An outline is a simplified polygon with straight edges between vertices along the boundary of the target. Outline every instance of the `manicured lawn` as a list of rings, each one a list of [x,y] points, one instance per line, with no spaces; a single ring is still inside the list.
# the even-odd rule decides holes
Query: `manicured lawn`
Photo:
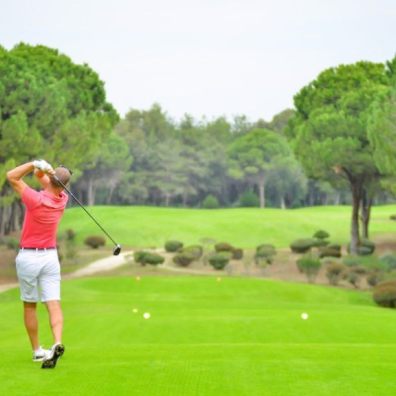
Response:
[[[202,238],[212,238],[218,241],[226,241],[243,248],[251,248],[263,243],[271,243],[278,247],[287,247],[294,239],[311,237],[313,233],[319,229],[325,229],[330,233],[333,242],[346,243],[349,239],[351,208],[346,206],[316,207],[290,210],[272,209],[222,209],[216,210],[184,209],[149,207],[117,207],[101,206],[88,208],[95,216],[116,241],[126,246],[139,247],[162,247],[165,241],[169,239],[177,239],[189,244],[194,243],[199,243]],[[71,228],[77,232],[78,241],[82,242],[87,235],[100,235],[101,231],[85,213],[80,207],[68,209],[61,225],[61,230]],[[370,231],[373,236],[396,233],[396,222],[389,220],[389,216],[396,213],[396,205],[373,207]]]
[[[63,301],[66,320],[65,337],[66,353],[55,370],[41,370],[38,363],[31,363],[29,345],[22,325],[20,304],[17,289],[0,294],[1,335],[0,340],[0,395],[133,395],[156,396],[267,395],[271,396],[306,395],[368,396],[393,395],[396,391],[394,376],[396,369],[396,312],[374,306],[369,293],[327,287],[243,278],[224,278],[219,282],[216,277],[158,277],[144,277],[139,281],[128,277],[84,279],[63,282]],[[42,333],[42,342],[46,347],[51,340],[46,328]],[[47,327],[44,309],[40,309],[41,323]],[[149,321],[142,318],[142,312],[151,312]],[[300,318],[302,311],[310,315],[306,322]]]

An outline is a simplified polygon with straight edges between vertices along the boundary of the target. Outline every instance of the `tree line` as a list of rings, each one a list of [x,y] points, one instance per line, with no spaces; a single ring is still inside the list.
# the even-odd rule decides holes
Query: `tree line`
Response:
[[[294,96],[295,109],[287,109],[278,114],[269,122],[262,119],[251,122],[244,116],[237,116],[230,120],[224,117],[195,119],[187,114],[177,123],[157,104],[146,110],[132,109],[121,119],[111,104],[107,102],[103,82],[88,65],[75,65],[69,57],[47,47],[21,44],[8,51],[0,47],[0,182],[0,234],[16,230],[20,226],[22,207],[5,181],[5,170],[21,162],[42,157],[56,165],[62,164],[74,170],[72,188],[85,204],[157,205],[166,206],[205,207],[210,200],[212,206],[228,207],[243,206],[299,207],[326,204],[352,204],[352,250],[363,236],[367,239],[371,205],[392,200],[395,155],[396,58],[384,64],[364,62],[327,69]]]

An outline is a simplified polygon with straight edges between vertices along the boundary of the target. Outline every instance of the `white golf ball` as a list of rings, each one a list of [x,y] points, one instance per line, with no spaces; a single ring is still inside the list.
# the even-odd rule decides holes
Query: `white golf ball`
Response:
[[[143,314],[143,318],[145,319],[149,319],[151,317],[150,313],[147,312]]]
[[[309,316],[308,313],[302,313],[301,315],[301,319],[306,320],[310,317]]]

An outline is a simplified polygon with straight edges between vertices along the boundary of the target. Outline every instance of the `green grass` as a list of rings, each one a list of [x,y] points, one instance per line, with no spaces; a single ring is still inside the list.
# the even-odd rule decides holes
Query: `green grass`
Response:
[[[66,353],[55,370],[40,370],[39,364],[30,362],[30,351],[21,318],[21,308],[16,289],[0,295],[1,336],[0,341],[0,395],[105,395],[184,396],[253,395],[286,396],[291,395],[388,396],[396,393],[394,374],[396,368],[395,311],[375,307],[368,293],[309,285],[286,283],[257,279],[225,278],[219,283],[215,277],[145,277],[139,282],[132,278],[109,278],[83,279],[63,282],[63,302],[66,321],[65,335]],[[41,339],[46,346],[51,341],[46,328]],[[47,326],[44,309],[40,309],[41,323]],[[144,320],[140,314],[146,311],[151,313],[152,319]],[[299,317],[302,312],[308,312],[310,316],[306,322]],[[139,314],[132,313],[133,308],[139,308]]]
[[[316,207],[290,210],[270,209],[222,209],[218,210],[184,209],[149,207],[113,207],[100,206],[88,208],[113,237],[118,242],[125,246],[140,247],[162,247],[165,241],[169,239],[177,239],[187,243],[199,243],[200,239],[209,237],[219,241],[227,241],[243,248],[251,248],[263,243],[271,243],[278,247],[287,247],[294,239],[309,237],[319,229],[325,229],[330,233],[333,242],[346,243],[349,239],[351,208],[346,206]],[[61,230],[71,228],[77,231],[79,243],[88,235],[100,234],[102,232],[80,208],[76,207],[67,210],[61,225]],[[372,211],[372,217],[370,230],[373,236],[394,233],[396,229],[396,222],[389,220],[389,216],[396,213],[396,205],[375,207]]]

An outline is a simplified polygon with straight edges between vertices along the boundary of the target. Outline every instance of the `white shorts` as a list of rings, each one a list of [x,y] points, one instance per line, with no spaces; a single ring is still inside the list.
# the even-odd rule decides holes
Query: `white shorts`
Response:
[[[16,258],[16,268],[20,286],[21,300],[27,302],[39,302],[39,290],[42,302],[56,300],[60,300],[60,265],[56,249],[42,251],[38,250],[20,250]]]

